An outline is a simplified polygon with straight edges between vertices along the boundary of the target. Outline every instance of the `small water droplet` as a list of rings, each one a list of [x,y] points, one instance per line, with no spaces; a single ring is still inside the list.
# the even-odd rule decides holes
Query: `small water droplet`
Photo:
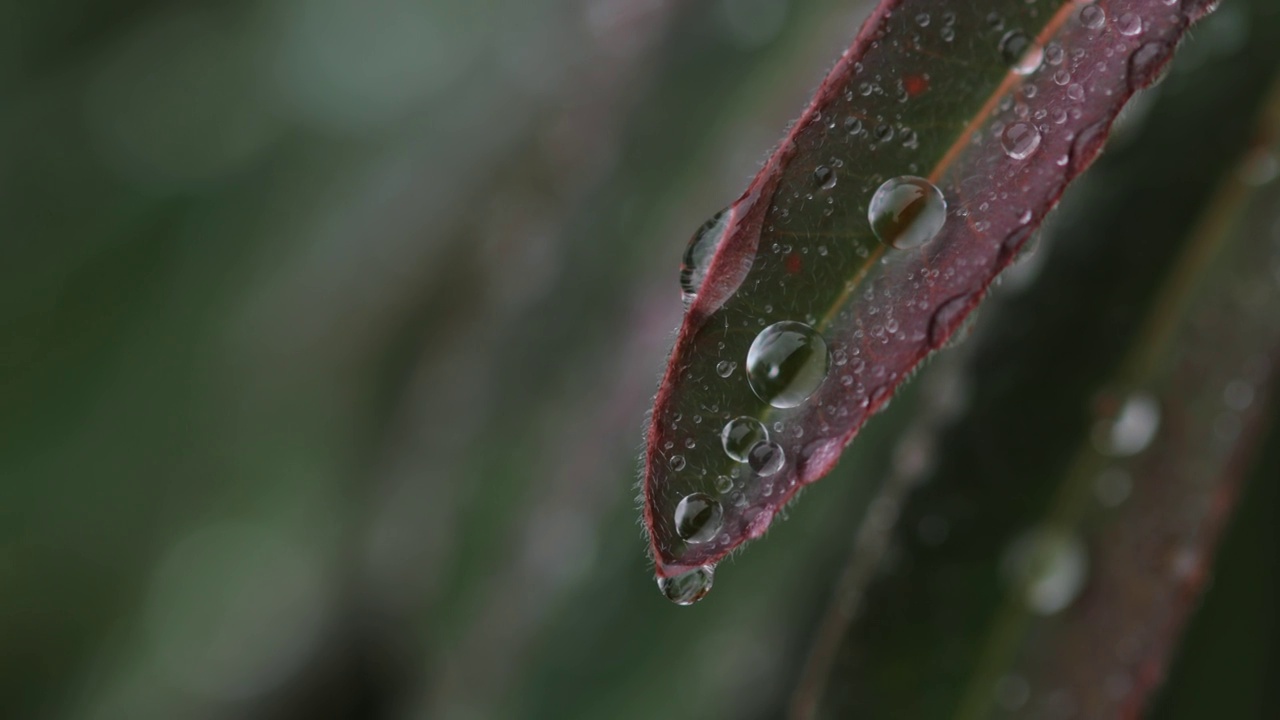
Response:
[[[703,543],[713,538],[722,526],[723,512],[720,502],[704,493],[694,493],[683,498],[677,505],[674,518],[677,534],[686,541],[693,544]]]
[[[878,142],[885,143],[891,141],[894,135],[894,130],[892,126],[888,124],[880,124],[875,128],[874,133],[875,138]]]
[[[686,462],[684,457],[680,455],[674,455],[668,460],[669,467],[676,472],[683,470],[686,466]]]
[[[1029,609],[1040,615],[1053,615],[1065,609],[1078,597],[1086,582],[1089,566],[1087,551],[1082,541],[1075,535],[1051,528],[1038,528],[1027,533],[1010,545],[1003,557],[1002,566],[1008,580],[1019,588]]]
[[[657,579],[658,587],[665,597],[677,605],[690,605],[702,599],[712,588],[715,568],[711,565],[705,565],[675,577]]]
[[[760,421],[750,417],[743,416],[730,421],[724,427],[721,434],[722,444],[728,456],[738,462],[747,462],[750,450],[758,443],[769,438],[768,431]]]
[[[820,189],[825,190],[829,190],[835,187],[837,180],[836,173],[829,167],[825,165],[819,165],[814,172],[814,180]]]
[[[732,491],[734,484],[732,479],[726,475],[718,475],[715,481],[715,488],[717,492],[722,495],[730,493]]]
[[[1116,457],[1126,457],[1138,454],[1147,448],[1155,438],[1160,426],[1160,407],[1158,401],[1148,393],[1138,392],[1129,396],[1125,401],[1114,418],[1101,420],[1094,426],[1093,437],[1094,443],[1099,452]]]
[[[826,342],[818,332],[807,324],[791,321],[783,321],[768,326],[757,335],[749,348],[745,367],[750,386],[760,399],[777,408],[797,407],[816,391],[826,377],[831,362]]]
[[[919,247],[935,237],[944,225],[946,218],[946,202],[940,190],[926,179],[913,176],[902,176],[885,181],[876,191],[869,204],[868,218],[874,233],[882,242],[898,249],[909,249]]]
[[[716,368],[717,375],[723,378],[729,378],[737,367],[737,363],[725,360],[717,363]]]
[[[862,120],[852,116],[847,116],[844,122],[844,129],[851,134],[856,134],[861,132],[863,128]]]
[[[1116,27],[1122,35],[1129,36],[1135,36],[1142,32],[1143,24],[1140,16],[1134,13],[1125,13],[1117,19]]]
[[[1099,30],[1106,24],[1106,13],[1102,8],[1095,4],[1091,4],[1081,9],[1079,16],[1081,23],[1086,27],[1093,30]]]
[[[748,463],[759,476],[766,477],[776,474],[785,464],[785,454],[783,448],[775,442],[763,440],[750,449]]]
[[[683,297],[686,303],[690,303],[695,299],[697,291],[704,279],[711,260],[726,235],[729,215],[727,208],[717,213],[697,230],[690,239],[683,255],[680,279]]]
[[[954,326],[958,323],[957,319],[968,306],[971,296],[967,294],[961,294],[944,301],[935,312],[930,321],[929,332],[929,342],[932,347],[941,347],[946,340]]]
[[[1039,146],[1041,139],[1040,131],[1031,123],[1015,122],[1006,126],[1002,134],[1002,146],[1006,154],[1014,160],[1023,160],[1030,156]]]
[[[1038,69],[1042,62],[1044,54],[1043,47],[1034,44],[1026,34],[1015,29],[1005,34],[1001,40],[999,46],[1002,57],[1007,65],[1018,75],[1028,75]]]

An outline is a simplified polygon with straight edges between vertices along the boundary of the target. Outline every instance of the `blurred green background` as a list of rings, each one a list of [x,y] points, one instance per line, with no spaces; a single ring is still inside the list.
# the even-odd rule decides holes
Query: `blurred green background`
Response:
[[[694,608],[674,608],[654,588],[633,499],[644,415],[680,314],[679,257],[691,230],[738,194],[869,10],[850,0],[235,0],[221,2],[51,0],[0,5],[0,718],[772,718],[782,711],[873,485],[864,479],[888,465],[893,434],[909,422],[916,387],[871,425],[832,477],[811,489],[767,539],[721,569],[713,595]],[[1277,678],[1274,646],[1262,644],[1258,664]],[[1274,557],[1260,552],[1246,578],[1267,572]]]

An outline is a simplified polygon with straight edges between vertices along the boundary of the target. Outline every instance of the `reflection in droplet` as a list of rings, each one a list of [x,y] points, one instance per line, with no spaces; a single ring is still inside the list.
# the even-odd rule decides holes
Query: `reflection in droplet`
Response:
[[[709,592],[712,587],[715,569],[713,565],[705,565],[675,577],[657,579],[658,587],[665,597],[677,605],[690,605],[700,600]]]
[[[898,249],[907,249],[919,247],[935,237],[944,225],[946,218],[946,202],[940,190],[926,179],[913,176],[901,176],[887,181],[878,188],[871,199],[868,210],[868,219],[876,236],[884,243]]]
[[[721,434],[722,444],[728,456],[738,462],[747,462],[750,450],[758,443],[768,439],[768,432],[764,425],[754,418],[743,416],[730,421],[724,427]]]
[[[750,346],[746,361],[746,372],[751,388],[760,399],[777,408],[797,407],[816,391],[826,377],[830,362],[830,358],[826,342],[818,332],[806,324],[792,321],[782,321],[769,326],[760,332]]]
[[[748,457],[748,464],[759,476],[766,477],[776,474],[785,464],[785,453],[781,446],[771,441],[764,441],[756,444],[750,451]]]
[[[1074,535],[1050,528],[1039,528],[1029,532],[1010,545],[1003,557],[1002,567],[1008,580],[1019,589],[1028,608],[1039,615],[1051,615],[1061,611],[1072,603],[1084,587],[1089,567],[1087,551],[1082,541]]]
[[[710,263],[716,251],[726,234],[729,213],[727,208],[717,213],[697,230],[689,241],[683,256],[680,278],[683,296],[686,303],[692,302],[705,276]]]
[[[677,534],[687,542],[696,544],[708,541],[719,531],[723,520],[723,511],[719,502],[705,493],[694,493],[683,498],[678,504],[675,511],[675,525]]]

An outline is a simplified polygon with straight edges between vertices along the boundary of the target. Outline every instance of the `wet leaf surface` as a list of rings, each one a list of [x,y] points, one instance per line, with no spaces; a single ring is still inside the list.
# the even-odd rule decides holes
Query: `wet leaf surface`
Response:
[[[925,356],[948,340],[1000,270],[1011,262],[1072,179],[1093,161],[1118,113],[1132,93],[1156,81],[1186,28],[1205,11],[1200,4],[1169,5],[1161,0],[1034,4],[1013,0],[941,11],[934,2],[906,0],[881,4],[824,82],[815,98],[744,195],[727,210],[724,236],[709,261],[692,299],[656,399],[645,459],[644,512],[658,577],[672,577],[716,562],[747,539],[759,537],[798,489],[826,474],[868,416],[881,408]],[[757,418],[769,432],[770,462],[740,463],[724,451],[724,425],[737,417]],[[698,492],[721,504],[715,527],[683,528],[675,521],[678,504]]]

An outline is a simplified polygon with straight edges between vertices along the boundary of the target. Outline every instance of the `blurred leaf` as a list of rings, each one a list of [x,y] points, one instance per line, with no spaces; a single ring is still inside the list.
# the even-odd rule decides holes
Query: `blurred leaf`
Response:
[[[992,373],[972,412],[959,423],[935,473],[904,507],[881,573],[866,593],[851,629],[842,629],[849,612],[835,610],[820,632],[820,649],[837,632],[843,645],[832,659],[817,659],[796,698],[796,714],[838,717],[853,707],[871,717],[1137,716],[1160,680],[1187,615],[1204,583],[1216,543],[1266,418],[1265,406],[1280,351],[1280,316],[1274,224],[1280,216],[1280,184],[1274,183],[1280,96],[1272,98],[1244,160],[1226,170],[1174,264],[1161,271],[1159,255],[1147,259],[1163,282],[1136,329],[1117,333],[1123,355],[1086,408],[1079,400],[1081,366],[1068,379],[1050,350],[1072,317],[1094,322],[1071,340],[1087,343],[1100,334],[1098,309],[1142,290],[1144,274],[1089,285],[1079,276],[1058,278],[1056,298],[1072,303],[1042,333],[1012,326],[1001,339],[984,344],[982,357],[1020,370],[1001,379]],[[1118,238],[1127,222],[1161,231],[1168,226],[1170,194],[1113,186]],[[1268,69],[1275,67],[1273,9],[1241,63],[1265,55]],[[1169,109],[1205,97],[1217,68],[1183,87]],[[1242,135],[1239,127],[1183,119],[1183,133]],[[1128,164],[1144,174],[1163,148],[1152,139]],[[1243,109],[1257,94],[1255,81],[1235,79],[1234,108]],[[1044,384],[1047,377],[1074,387],[1076,399]],[[1072,406],[1089,412],[1075,424]]]
[[[925,0],[883,2],[823,83],[816,97],[742,197],[696,236],[686,257],[686,289],[693,298],[655,402],[645,466],[645,518],[660,579],[686,575],[667,592],[687,602],[709,587],[711,566],[744,541],[763,535],[776,513],[802,487],[827,473],[857,430],[930,351],[941,346],[969,313],[999,271],[1009,264],[1065,188],[1097,155],[1112,123],[1131,94],[1156,80],[1186,28],[1205,11],[1199,2],[1174,10],[1161,0],[1092,5],[1061,1],[1044,6],[1006,0],[942,12]]]

